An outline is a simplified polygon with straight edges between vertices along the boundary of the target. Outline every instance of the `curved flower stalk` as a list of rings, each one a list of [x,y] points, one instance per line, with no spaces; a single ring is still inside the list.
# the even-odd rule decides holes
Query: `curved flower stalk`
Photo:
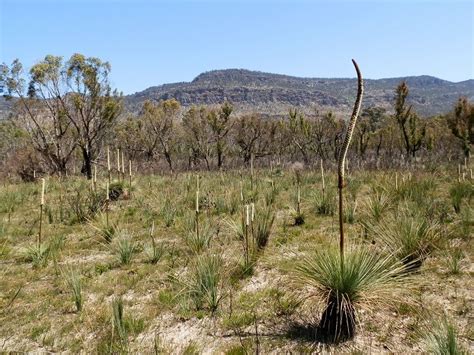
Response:
[[[340,153],[338,161],[338,180],[339,202],[339,215],[340,237],[340,243],[341,267],[343,267],[344,261],[344,239],[343,216],[343,199],[344,177],[344,169],[347,152],[351,141],[360,110],[362,101],[363,91],[364,92],[362,75],[356,62],[353,58],[352,61],[356,71],[358,80],[358,88],[356,100],[354,104],[353,112],[351,116],[344,140]]]

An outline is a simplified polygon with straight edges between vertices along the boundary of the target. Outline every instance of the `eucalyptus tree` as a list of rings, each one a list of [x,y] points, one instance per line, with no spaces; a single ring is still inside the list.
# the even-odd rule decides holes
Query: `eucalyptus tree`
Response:
[[[234,141],[239,151],[239,155],[243,160],[244,164],[248,165],[253,157],[258,158],[275,154],[281,142],[278,142],[277,139],[281,126],[279,122],[275,120],[267,120],[263,119],[257,114],[253,114],[249,115],[242,115],[237,120],[234,129]]]
[[[156,151],[165,158],[170,170],[173,171],[173,156],[177,143],[177,137],[176,124],[181,107],[178,101],[174,99],[161,101],[157,104],[147,101],[144,103],[141,117],[144,123],[143,127],[147,130],[144,134],[147,143],[146,145],[150,152]]]
[[[19,60],[15,60],[10,67],[3,63],[0,72],[0,85],[6,87],[8,96],[18,98],[17,115],[24,125],[29,134],[35,148],[55,171],[62,173],[66,171],[68,162],[71,158],[76,147],[80,149],[83,160],[81,171],[90,179],[92,175],[92,162],[99,154],[104,140],[114,124],[120,112],[121,106],[118,91],[112,91],[109,81],[110,64],[93,57],[86,57],[81,54],[74,54],[65,62],[61,56],[48,55],[42,60],[31,67],[27,77],[29,81],[27,87],[22,65]]]
[[[462,97],[458,99],[453,111],[447,117],[447,123],[453,135],[457,138],[460,143],[464,154],[466,158],[470,156],[471,149],[474,144],[474,104],[470,103],[466,97]]]
[[[226,101],[219,109],[218,111],[214,110],[210,111],[207,117],[207,122],[210,128],[210,132],[212,133],[213,141],[215,145],[215,149],[217,158],[217,166],[220,170],[222,168],[224,159],[224,155],[226,148],[227,143],[226,138],[233,125],[233,121],[231,119],[231,115],[233,111],[233,106]]]
[[[412,109],[412,105],[408,106],[406,100],[409,93],[409,88],[405,81],[404,81],[397,86],[396,90],[395,105],[394,103],[395,112],[394,117],[398,124],[401,133],[406,155],[406,159],[409,160],[415,157],[417,151],[420,150],[424,142],[426,134],[426,125]]]
[[[189,156],[190,164],[192,163],[196,164],[202,159],[205,161],[207,169],[210,170],[211,164],[213,147],[212,140],[212,133],[208,124],[209,116],[210,112],[207,108],[202,106],[201,107],[191,106],[185,113],[182,120],[182,126],[184,134],[185,143],[189,151]]]
[[[62,174],[66,173],[68,163],[71,159],[77,143],[77,137],[72,133],[71,123],[66,114],[65,109],[59,97],[64,97],[65,93],[61,70],[61,58],[49,55],[29,71],[30,83],[26,86],[26,79],[21,62],[17,59],[9,66],[2,64],[0,70],[0,85],[4,87],[6,98],[15,100],[14,111],[15,123],[22,127],[28,134],[32,146],[41,156],[48,167],[54,173]]]

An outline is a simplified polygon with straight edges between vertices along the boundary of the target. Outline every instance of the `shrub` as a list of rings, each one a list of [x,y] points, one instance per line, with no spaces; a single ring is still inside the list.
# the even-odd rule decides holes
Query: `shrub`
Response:
[[[370,196],[363,205],[363,214],[364,222],[378,223],[386,213],[388,211],[392,208],[392,201],[390,197],[386,192],[377,190]]]

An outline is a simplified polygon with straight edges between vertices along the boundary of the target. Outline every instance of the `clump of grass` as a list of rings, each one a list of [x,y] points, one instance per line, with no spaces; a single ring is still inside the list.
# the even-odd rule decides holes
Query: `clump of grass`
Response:
[[[43,267],[47,265],[49,260],[50,252],[49,247],[43,244],[39,245],[35,243],[35,244],[26,248],[22,253],[23,259],[27,262],[31,262],[34,267]]]
[[[189,277],[184,281],[185,291],[188,294],[197,310],[208,308],[213,314],[217,309],[222,298],[221,291],[221,286],[222,262],[221,258],[216,255],[211,255],[205,254],[197,257],[195,261],[191,266],[191,271]]]
[[[392,201],[390,197],[385,191],[375,190],[375,193],[370,196],[366,201],[363,206],[363,213],[365,222],[378,223],[382,218],[392,207]]]
[[[84,184],[79,184],[67,197],[67,206],[66,213],[69,215],[70,223],[82,223],[94,217],[103,207],[105,203],[105,193],[97,193],[87,188]]]
[[[331,247],[326,250],[319,250],[312,256],[304,258],[296,264],[296,278],[305,285],[314,287],[316,296],[325,304],[325,309],[320,319],[318,329],[319,335],[328,342],[338,342],[350,339],[355,335],[356,327],[356,316],[358,307],[379,307],[384,304],[388,305],[401,298],[396,292],[406,288],[408,280],[404,275],[404,265],[391,255],[382,255],[369,248],[357,247],[346,251],[343,264],[341,264],[341,256],[338,249]]]
[[[130,264],[133,256],[138,250],[137,245],[132,236],[125,232],[122,232],[120,236],[113,241],[115,242],[111,244],[112,250],[116,256],[121,265],[126,265]]]
[[[157,244],[154,237],[154,222],[151,228],[150,233],[151,245],[150,245],[145,248],[145,252],[147,256],[150,263],[155,264],[159,262],[164,254],[165,250],[164,243]]]
[[[358,205],[357,200],[351,200],[346,200],[346,202],[344,205],[344,222],[352,224],[356,221],[356,213],[357,207]]]
[[[82,282],[80,273],[71,267],[64,270],[63,273],[63,277],[67,286],[70,290],[72,295],[77,312],[81,311],[83,306],[82,289]]]
[[[443,355],[454,355],[469,354],[459,343],[455,326],[446,319],[445,320],[433,322],[428,331],[425,337],[425,341],[426,347],[428,352],[432,354]]]
[[[13,214],[16,208],[21,201],[21,199],[20,194],[16,191],[11,191],[7,190],[1,194],[1,203],[0,212],[3,213],[7,213],[7,219],[10,224],[12,214]]]
[[[461,247],[457,246],[449,249],[446,256],[446,264],[448,268],[450,274],[455,275],[457,275],[461,273],[462,260],[464,259],[464,253]]]
[[[455,212],[458,214],[461,212],[462,203],[464,199],[468,199],[468,204],[474,195],[474,188],[472,184],[468,182],[459,182],[452,186],[449,191],[451,199],[451,202]]]
[[[190,249],[194,253],[198,254],[207,249],[210,245],[212,239],[214,235],[214,228],[208,223],[203,223],[204,221],[200,222],[199,229],[199,234],[194,227],[189,227],[189,225],[192,225],[192,222],[188,221],[188,226],[184,234],[184,239],[186,244]],[[196,218],[192,218],[193,222]]]
[[[436,179],[432,176],[424,176],[423,179],[419,178],[411,177],[411,175],[403,182],[402,182],[397,190],[394,190],[394,196],[400,200],[408,200],[412,201],[420,208],[424,207],[427,205],[426,201],[430,201],[434,191],[436,187]]]
[[[125,324],[124,318],[123,303],[122,297],[118,296],[113,298],[111,303],[112,313],[111,322],[112,320],[112,339],[114,340],[115,336],[117,336],[121,344],[126,345],[127,343],[127,330]]]
[[[269,240],[272,230],[275,218],[275,214],[270,206],[269,206],[262,210],[256,208],[255,214],[255,218],[252,224],[252,230],[253,236],[257,250],[262,250],[267,244]]]
[[[265,202],[266,206],[269,206],[274,205],[278,196],[280,191],[275,185],[273,181],[270,181],[271,187],[265,190]]]
[[[119,234],[119,227],[118,223],[112,220],[104,213],[100,213],[94,222],[90,219],[89,224],[93,229],[97,231],[99,235],[106,243],[111,243],[115,235]]]
[[[166,199],[164,204],[161,210],[161,215],[163,218],[166,227],[170,227],[174,224],[176,217],[177,213],[177,209],[169,199]]]
[[[437,222],[429,220],[417,213],[413,213],[406,209],[401,209],[397,215],[393,215],[389,218],[385,218],[383,222],[372,228],[372,232],[376,240],[379,240],[404,263],[407,265],[407,269],[414,270],[420,267],[422,263],[431,252],[440,242],[442,235],[440,226]]]
[[[314,195],[314,206],[315,212],[319,215],[323,215],[330,216],[334,215],[336,208],[336,194],[334,189],[328,189],[325,189],[324,193],[318,191]]]
[[[474,225],[474,221],[472,213],[472,209],[468,207],[469,208],[463,208],[460,213],[460,218],[457,224],[459,236],[464,239],[469,239],[472,232],[472,229]]]

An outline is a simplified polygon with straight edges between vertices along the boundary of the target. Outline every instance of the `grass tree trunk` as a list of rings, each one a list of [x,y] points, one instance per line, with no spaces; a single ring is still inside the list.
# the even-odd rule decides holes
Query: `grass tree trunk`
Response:
[[[326,307],[321,317],[319,326],[321,338],[330,343],[336,343],[348,340],[355,336],[356,326],[356,319],[355,310],[352,304],[346,300],[344,301],[342,296],[337,294],[332,294],[329,299]]]

